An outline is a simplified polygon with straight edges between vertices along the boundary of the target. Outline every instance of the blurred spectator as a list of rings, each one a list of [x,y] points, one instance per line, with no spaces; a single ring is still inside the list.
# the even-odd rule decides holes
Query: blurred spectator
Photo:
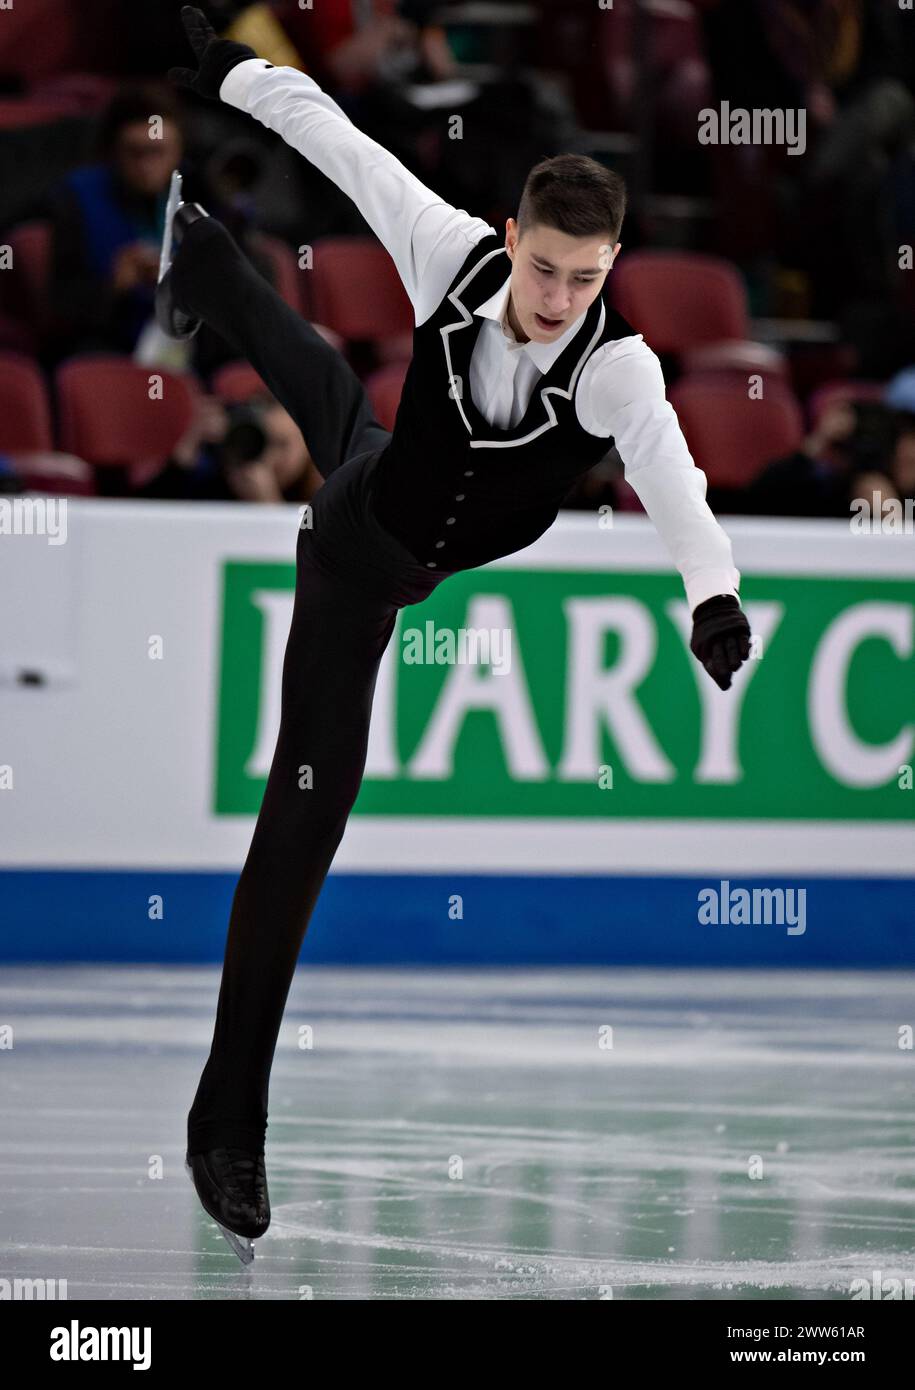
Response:
[[[438,133],[441,113],[418,108],[404,89],[409,82],[437,82],[458,75],[460,69],[449,47],[444,30],[428,22],[431,5],[393,0],[324,0],[320,9],[304,10],[292,0],[278,6],[278,14],[303,58],[303,66],[335,99],[358,126],[398,157],[411,171],[431,182],[440,173],[448,174]],[[462,109],[466,96],[448,109]],[[450,201],[450,194],[438,189]]]
[[[721,249],[746,264],[771,262],[773,251],[805,271],[812,289],[807,312],[832,318],[862,295],[891,293],[894,232],[890,178],[893,158],[911,136],[915,117],[904,23],[896,5],[864,0],[709,0],[703,8],[707,46],[714,77],[715,99],[743,109],[791,109],[805,112],[807,151],[802,158],[787,158],[785,149],[774,145],[726,147],[713,151],[722,177]]]
[[[279,402],[266,394],[236,412],[234,425],[223,443],[222,458],[223,471],[233,496],[246,501],[273,503],[308,501],[323,482],[298,427]]]
[[[849,504],[849,513],[857,517],[860,514],[869,518],[872,524],[880,525],[881,520],[886,516],[885,503],[902,501],[892,480],[886,473],[875,471],[863,471],[854,475],[851,481]],[[861,514],[858,504],[862,501],[866,503],[866,509]]]
[[[455,76],[458,68],[442,28],[431,21],[432,12],[442,7],[427,0],[338,0],[324,0],[320,7],[305,10],[293,0],[281,0],[274,9],[302,57],[304,66],[322,86],[326,84],[340,93],[357,93],[377,82],[391,82],[407,79],[443,79]]]
[[[275,500],[296,501],[309,501],[324,481],[315,464],[298,427],[285,409],[274,399],[265,400],[263,411],[263,425],[268,441],[262,460],[272,473],[280,496]]]
[[[847,517],[851,498],[860,495],[859,480],[864,475],[880,475],[885,487],[892,489],[889,475],[899,427],[897,417],[882,404],[837,401],[825,410],[818,424],[795,453],[771,463],[744,492],[742,510],[756,515],[816,517]]]
[[[133,495],[164,499],[187,500],[217,500],[232,495],[224,489],[218,466],[218,451],[227,433],[229,421],[225,405],[216,397],[199,391],[194,398],[194,415],[189,429],[176,446],[168,462],[151,478],[134,472],[131,481]]]
[[[180,13],[187,0],[120,0],[122,7],[129,8],[129,23],[124,25],[121,36],[126,69],[137,74],[160,75],[180,60],[176,56],[176,42],[183,34]],[[194,0],[220,35],[250,44],[261,55],[276,65],[285,64],[300,65],[298,56],[273,13],[274,5],[262,2],[252,4],[250,0]]]
[[[201,500],[240,500],[265,503],[308,502],[323,482],[296,424],[274,397],[266,393],[247,405],[226,408],[216,397],[203,394],[197,398],[195,419],[164,468],[155,477],[136,489],[136,495],[164,499]]]
[[[0,453],[0,495],[20,492],[22,488],[21,479],[11,456]]]
[[[258,55],[277,66],[302,67],[300,56],[276,16],[273,4],[260,0],[198,0],[198,4],[220,36],[245,44],[254,49]]]
[[[786,65],[793,62],[810,116],[818,129],[807,176],[806,237],[810,253],[806,267],[816,290],[814,302],[832,311],[853,297],[890,295],[895,281],[895,224],[890,174],[894,158],[915,135],[915,100],[902,80],[905,45],[898,9],[861,0],[821,0],[803,28],[797,23],[773,27],[773,42],[781,47]],[[785,5],[788,15],[802,7]]]
[[[500,226],[515,213],[518,196],[529,168],[544,156],[558,152],[574,141],[576,126],[553,84],[542,83],[536,71],[520,62],[511,6],[500,24],[496,7],[485,32],[504,36],[485,83],[462,80],[463,69],[452,48],[447,31],[435,21],[448,8],[430,0],[326,0],[305,11],[293,0],[277,5],[277,13],[302,56],[304,66],[362,130],[383,145],[450,204],[468,209]],[[460,139],[449,137],[449,123],[458,115],[464,122]]]
[[[890,476],[901,499],[915,499],[915,412],[907,412],[899,414],[899,429],[889,469]]]
[[[897,373],[888,384],[883,399],[888,406],[901,412],[905,412],[915,415],[915,367],[906,367]]]
[[[98,134],[99,162],[73,170],[51,197],[52,246],[51,293],[55,355],[59,357],[86,350],[131,352],[153,312],[153,299],[170,174],[181,162],[184,144],[176,99],[167,87],[133,85],[119,90],[102,117]],[[162,118],[159,126],[150,125],[150,115]]]
[[[155,349],[154,299],[169,182],[173,170],[180,166],[185,176],[183,197],[198,202],[225,224],[260,273],[275,282],[273,263],[256,242],[256,206],[252,191],[268,158],[254,141],[230,137],[217,143],[201,171],[184,159],[186,134],[180,99],[168,84],[140,83],[119,88],[100,120],[96,138],[97,162],[72,170],[46,198],[52,230],[50,301],[52,315],[46,354],[49,365],[75,353],[97,351],[131,354],[138,350],[142,361],[173,360]],[[236,359],[239,351],[205,324],[189,345],[181,344],[179,366],[188,366],[205,378],[225,362]],[[150,347],[146,330],[152,331],[154,342]]]

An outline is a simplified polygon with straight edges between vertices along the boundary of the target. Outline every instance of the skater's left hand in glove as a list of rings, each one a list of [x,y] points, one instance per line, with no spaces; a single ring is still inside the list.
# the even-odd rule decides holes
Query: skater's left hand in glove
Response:
[[[732,676],[749,657],[750,641],[750,627],[737,598],[730,595],[717,595],[699,604],[693,613],[693,628],[690,649],[722,690],[730,688]]]
[[[174,83],[211,99],[218,100],[222,83],[230,71],[239,63],[260,56],[247,45],[219,38],[200,9],[186,4],[181,11],[182,22],[199,64],[198,70],[187,68],[171,68],[167,76]]]

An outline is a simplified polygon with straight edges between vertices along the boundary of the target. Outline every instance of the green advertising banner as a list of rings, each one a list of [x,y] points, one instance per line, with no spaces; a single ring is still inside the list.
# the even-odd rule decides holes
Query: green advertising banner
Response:
[[[402,611],[386,660],[394,694],[374,707],[388,761],[381,776],[369,768],[353,813],[416,816],[820,819],[903,821],[915,817],[911,767],[915,750],[915,584],[911,578],[843,578],[754,574],[745,577],[740,594],[755,637],[752,656],[729,691],[721,694],[688,650],[689,615],[679,574],[499,568],[451,576],[423,603]],[[280,670],[291,611],[295,572],[293,564],[229,561],[224,563],[213,810],[218,815],[253,815],[259,807],[276,732]]]

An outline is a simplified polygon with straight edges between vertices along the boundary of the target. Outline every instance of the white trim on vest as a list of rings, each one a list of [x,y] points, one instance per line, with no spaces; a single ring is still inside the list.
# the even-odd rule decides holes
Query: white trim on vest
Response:
[[[556,394],[571,400],[578,377],[603,331],[606,319],[606,304],[601,298],[599,317],[595,332],[573,370],[568,389],[557,386],[543,387],[540,392],[541,400],[548,417],[547,422],[522,438],[508,441],[494,440],[471,440],[470,448],[492,447],[497,448],[516,447],[525,444],[556,425],[558,421],[551,402],[546,399],[549,394]],[[441,327],[440,332],[448,370],[447,377],[451,393],[457,380],[453,371],[448,334],[465,329],[473,323],[473,315],[466,307],[460,297],[466,287],[489,260],[496,256],[504,253],[505,248],[500,246],[480,259],[458,286],[446,296],[462,314],[462,319]],[[465,413],[460,396],[454,393],[453,397],[469,434],[473,434],[473,429]]]

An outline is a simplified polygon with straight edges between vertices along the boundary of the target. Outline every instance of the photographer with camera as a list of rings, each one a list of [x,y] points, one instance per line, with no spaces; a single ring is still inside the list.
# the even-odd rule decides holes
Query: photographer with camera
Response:
[[[137,496],[184,500],[238,500],[260,503],[304,502],[310,500],[322,481],[297,425],[281,405],[266,392],[248,403],[227,406],[213,395],[199,395],[192,424],[161,472],[136,491]]]

